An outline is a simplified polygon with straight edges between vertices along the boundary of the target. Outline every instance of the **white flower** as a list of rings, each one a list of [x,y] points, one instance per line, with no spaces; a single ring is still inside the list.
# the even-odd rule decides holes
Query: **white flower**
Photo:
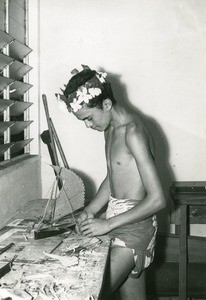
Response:
[[[89,88],[88,91],[89,93],[92,97],[93,99],[95,96],[99,96],[101,93],[101,89],[100,88],[96,88],[92,87],[94,88]]]
[[[85,87],[81,87],[81,88],[77,90],[76,97],[78,98],[78,102],[79,100],[81,104],[81,102],[89,103],[90,102],[88,101],[92,99],[92,95],[88,94],[87,92],[87,88]]]
[[[89,99],[90,100],[93,98],[92,95],[88,94],[84,95],[80,95],[78,98],[78,100],[80,100],[82,102],[89,103]]]
[[[97,74],[96,75],[100,82],[103,83],[105,82],[105,78],[107,77],[107,73],[105,72],[97,72]]]
[[[87,88],[84,86],[80,86],[82,87],[79,87],[76,93],[77,97],[81,95],[86,95],[87,93]]]
[[[78,110],[82,108],[82,104],[81,106],[82,101],[80,101],[75,98],[74,99],[72,103],[70,103],[71,109],[72,107],[73,112],[77,112]]]
[[[76,92],[76,98],[74,98],[72,103],[70,103],[71,109],[72,107],[73,112],[77,112],[78,110],[82,108],[82,102],[88,104],[90,100],[98,96],[102,93],[101,89],[98,87],[94,87],[88,88],[85,86],[80,86]],[[100,73],[102,72],[98,73],[98,77],[100,81],[101,82],[105,82],[104,78],[108,75],[105,73]]]

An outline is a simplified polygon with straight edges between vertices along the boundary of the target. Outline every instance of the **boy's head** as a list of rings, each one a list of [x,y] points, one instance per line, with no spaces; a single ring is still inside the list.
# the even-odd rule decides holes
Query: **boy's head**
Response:
[[[113,105],[115,105],[116,101],[113,94],[110,83],[107,81],[105,79],[107,75],[106,73],[98,72],[94,70],[91,70],[88,66],[82,65],[83,69],[82,71],[74,70],[71,72],[73,76],[71,78],[65,87],[66,87],[64,91],[62,89],[63,95],[56,94],[57,98],[65,102],[66,105],[69,112],[76,112],[84,106],[82,105],[87,105],[88,108],[92,108],[95,107],[101,109],[103,108],[103,101],[106,99],[110,99]]]

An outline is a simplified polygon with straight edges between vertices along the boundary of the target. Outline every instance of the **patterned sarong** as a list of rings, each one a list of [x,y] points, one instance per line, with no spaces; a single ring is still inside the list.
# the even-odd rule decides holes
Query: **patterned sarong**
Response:
[[[157,223],[156,217],[155,215],[140,221],[123,226],[112,230],[109,234],[113,245],[117,245],[129,248],[132,250],[134,257],[135,267],[130,275],[132,277],[136,278],[140,276],[142,271],[152,263],[154,257],[155,239],[156,241]],[[127,199],[117,199],[111,196],[110,196],[106,213],[106,219],[116,216],[127,211],[136,205],[139,201]]]

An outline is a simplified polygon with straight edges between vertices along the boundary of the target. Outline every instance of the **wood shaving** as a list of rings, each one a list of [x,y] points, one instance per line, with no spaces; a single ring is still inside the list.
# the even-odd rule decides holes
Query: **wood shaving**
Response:
[[[67,267],[78,264],[79,261],[77,257],[75,256],[62,256],[53,254],[49,254],[45,252],[44,253],[45,255],[53,259],[59,260],[63,266]]]

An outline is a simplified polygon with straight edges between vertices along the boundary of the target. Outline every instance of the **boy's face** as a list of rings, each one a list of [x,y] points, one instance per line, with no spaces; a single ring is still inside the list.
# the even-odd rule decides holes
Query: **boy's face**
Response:
[[[105,131],[108,127],[110,124],[111,119],[111,115],[109,111],[105,110],[103,106],[103,110],[95,107],[93,108],[88,108],[86,104],[82,107],[82,108],[75,113],[74,114],[77,118],[78,119],[84,121],[87,128],[90,128],[99,131]]]

